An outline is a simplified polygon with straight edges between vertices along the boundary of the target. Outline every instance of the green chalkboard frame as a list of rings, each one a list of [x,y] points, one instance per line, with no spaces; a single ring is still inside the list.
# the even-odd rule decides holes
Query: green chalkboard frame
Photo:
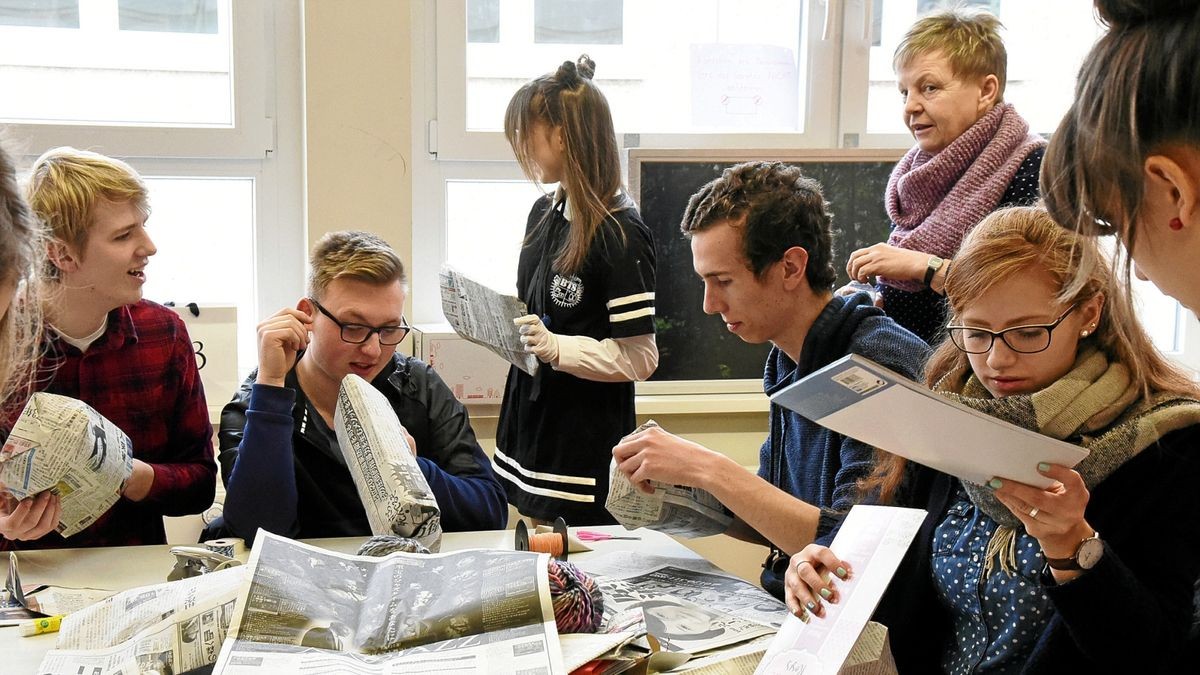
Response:
[[[856,248],[886,240],[890,227],[883,205],[883,195],[891,168],[904,153],[903,149],[867,150],[857,149],[835,150],[800,149],[790,150],[665,149],[629,149],[628,160],[630,191],[655,237],[658,269],[656,307],[660,364],[652,380],[638,384],[639,395],[761,393],[762,366],[771,345],[749,345],[726,331],[718,317],[704,315],[701,307],[703,286],[691,268],[690,246],[679,231],[679,223],[688,199],[701,185],[719,176],[723,169],[738,163],[751,160],[780,161],[801,166],[806,174],[821,182],[833,216],[835,265],[839,273],[838,285],[847,282],[844,270],[846,257]]]

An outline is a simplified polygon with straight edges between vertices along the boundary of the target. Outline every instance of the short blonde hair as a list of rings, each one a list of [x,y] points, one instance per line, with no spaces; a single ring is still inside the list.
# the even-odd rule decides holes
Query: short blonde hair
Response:
[[[894,53],[893,64],[894,69],[905,66],[918,56],[940,51],[947,58],[956,78],[981,78],[994,74],[998,81],[996,103],[1002,102],[1006,84],[1007,64],[1007,52],[999,31],[1003,26],[999,19],[987,11],[953,8],[929,14],[918,19],[907,32]]]
[[[376,235],[361,231],[339,231],[326,234],[313,246],[309,256],[310,268],[307,283],[307,292],[309,297],[320,300],[329,284],[337,279],[348,278],[381,285],[397,281],[404,285],[408,283],[403,262],[386,241]]]
[[[150,211],[147,187],[138,173],[125,162],[93,152],[69,147],[58,147],[47,151],[37,159],[33,166],[27,192],[30,206],[46,227],[50,236],[74,248],[77,254],[82,255],[86,244],[96,204],[101,199],[119,203],[132,202],[137,209],[148,217]]]

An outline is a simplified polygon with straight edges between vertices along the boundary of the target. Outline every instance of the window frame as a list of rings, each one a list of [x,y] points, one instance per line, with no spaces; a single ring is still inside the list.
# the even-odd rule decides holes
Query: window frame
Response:
[[[169,156],[202,159],[264,159],[276,150],[276,131],[274,121],[275,58],[272,52],[278,15],[298,15],[297,11],[287,6],[269,2],[230,2],[231,53],[233,124],[229,126],[175,126],[168,124],[131,126],[100,123],[73,123],[5,122],[4,126],[27,141],[30,147],[43,149],[64,144],[93,149],[128,158]]]

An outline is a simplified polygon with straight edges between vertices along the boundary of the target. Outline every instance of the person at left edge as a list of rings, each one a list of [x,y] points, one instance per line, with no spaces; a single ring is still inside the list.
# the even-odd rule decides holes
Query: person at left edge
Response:
[[[466,409],[432,368],[419,360],[396,353],[396,346],[409,331],[402,314],[407,293],[404,265],[393,249],[377,235],[347,230],[325,235],[311,250],[307,295],[293,308],[282,309],[258,325],[259,365],[223,410],[219,433],[220,461],[227,492],[222,519],[208,528],[204,536],[236,536],[251,540],[258,528],[295,538],[371,535],[366,513],[340,449],[332,424],[342,378],[352,373],[368,381],[387,398],[408,434],[411,448],[441,510],[441,526],[448,531],[502,529],[507,523],[507,508],[502,490],[473,432]]]
[[[123,488],[121,498],[89,527],[67,539],[52,531],[28,540],[1,540],[0,546],[7,549],[166,544],[163,517],[198,513],[209,507],[214,499],[215,480],[210,421],[192,344],[182,320],[171,310],[142,298],[147,264],[157,250],[145,227],[150,213],[147,188],[138,174],[124,162],[91,152],[64,147],[49,150],[34,163],[28,191],[29,205],[49,230],[43,312],[48,326],[45,350],[39,365],[35,388],[83,400],[123,430],[132,440],[133,472]]]

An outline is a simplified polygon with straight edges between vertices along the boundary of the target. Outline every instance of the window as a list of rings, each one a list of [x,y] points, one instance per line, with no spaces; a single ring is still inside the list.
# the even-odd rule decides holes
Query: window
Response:
[[[1030,123],[1034,133],[1051,134],[1074,96],[1074,81],[1083,57],[1103,31],[1094,16],[1091,2],[1043,2],[1036,0],[974,0],[965,4],[943,0],[872,1],[867,15],[854,15],[855,8],[847,7],[847,25],[863,25],[864,31],[847,31],[842,81],[851,85],[843,90],[843,132],[863,146],[912,144],[902,120],[902,109],[891,60],[898,44],[917,17],[941,7],[960,5],[981,7],[995,14],[1006,27],[1002,34],[1009,57],[1005,96]]]
[[[639,135],[642,143],[740,146],[761,142],[757,136],[777,136],[773,143],[825,144],[833,126],[813,122],[831,117],[809,114],[832,100],[836,90],[829,78],[810,79],[814,60],[831,62],[832,42],[821,38],[822,16],[811,16],[820,4],[793,0],[656,0],[633,2],[618,0],[536,0],[532,2],[468,1],[437,3],[438,53],[438,154],[443,158],[510,160],[511,155],[500,134],[507,102],[518,85],[586,52],[597,62],[596,80],[609,99],[618,133]]]

